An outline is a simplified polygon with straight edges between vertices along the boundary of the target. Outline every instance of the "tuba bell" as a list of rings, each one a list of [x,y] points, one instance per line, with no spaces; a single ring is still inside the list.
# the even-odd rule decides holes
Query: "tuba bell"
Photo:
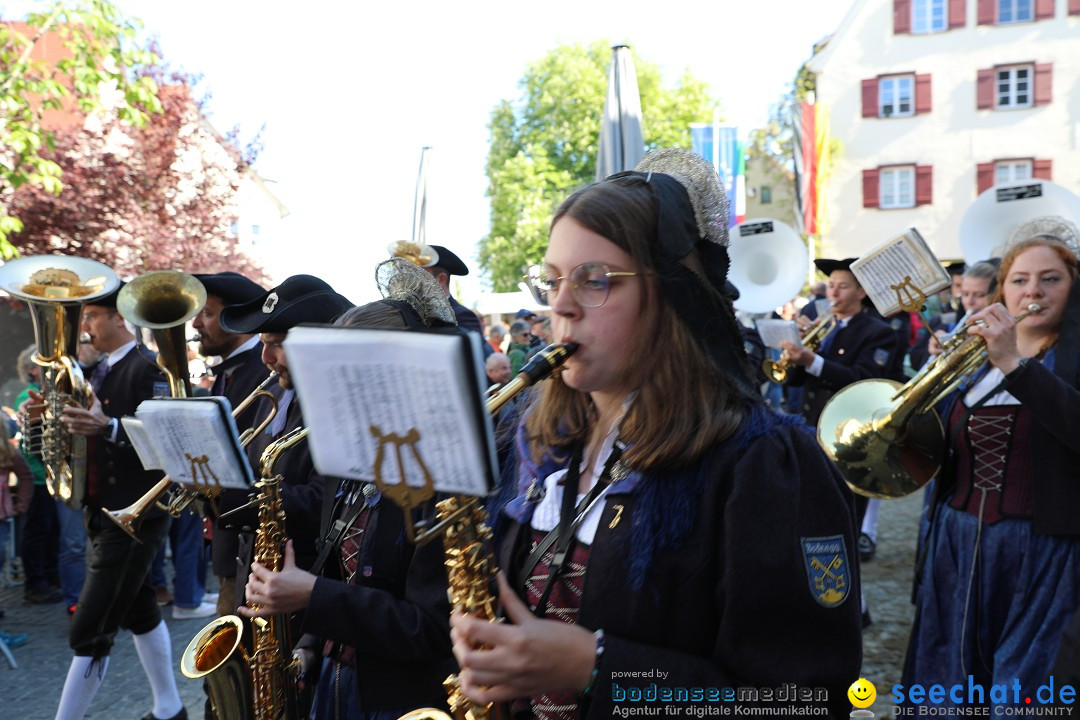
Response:
[[[200,281],[193,276],[183,272],[171,271],[152,271],[138,276],[124,285],[117,298],[117,309],[122,316],[133,324],[151,330],[158,349],[157,363],[168,376],[171,397],[187,397],[191,395],[188,365],[185,324],[201,311],[206,301],[206,290]]]
[[[739,292],[739,298],[732,303],[737,310],[753,313],[770,312],[798,295],[806,281],[809,267],[809,258],[806,245],[795,230],[781,221],[763,218],[747,219],[732,229],[729,249],[730,261],[729,279]]]
[[[87,460],[87,441],[85,437],[69,433],[61,421],[63,409],[68,406],[88,408],[92,401],[90,385],[84,378],[77,360],[80,331],[80,317],[83,306],[114,292],[120,282],[114,271],[104,264],[85,258],[49,255],[13,259],[0,267],[0,289],[27,303],[34,326],[36,349],[35,363],[40,367],[43,401],[40,406],[32,406],[23,423],[27,450],[41,455],[46,475],[46,486],[51,495],[73,508],[81,507],[86,484]]]

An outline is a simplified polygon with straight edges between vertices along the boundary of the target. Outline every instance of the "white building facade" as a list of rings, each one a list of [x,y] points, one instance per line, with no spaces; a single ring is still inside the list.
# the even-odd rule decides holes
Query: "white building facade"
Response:
[[[830,113],[829,137],[840,141],[826,189],[830,228],[823,240],[823,253],[837,257],[856,256],[910,226],[918,228],[941,260],[962,258],[958,233],[962,217],[980,192],[999,182],[1030,178],[1050,179],[1080,196],[1080,0],[857,0],[824,49],[807,64],[816,75],[816,98]]]

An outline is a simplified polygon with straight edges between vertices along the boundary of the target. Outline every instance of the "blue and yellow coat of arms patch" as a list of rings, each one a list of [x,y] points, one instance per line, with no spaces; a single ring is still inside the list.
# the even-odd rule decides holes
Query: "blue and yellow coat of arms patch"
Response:
[[[820,605],[826,607],[838,607],[848,598],[850,586],[849,564],[842,535],[823,537],[801,537],[804,561],[811,593]]]

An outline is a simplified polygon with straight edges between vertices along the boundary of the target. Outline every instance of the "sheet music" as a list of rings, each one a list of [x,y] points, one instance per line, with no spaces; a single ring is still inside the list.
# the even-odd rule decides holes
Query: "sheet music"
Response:
[[[291,374],[303,400],[310,433],[308,439],[316,469],[323,475],[369,480],[374,479],[376,458],[380,444],[375,428],[385,439],[392,435],[404,439],[415,429],[415,442],[383,443],[382,480],[395,485],[403,480],[398,461],[400,456],[405,482],[416,487],[424,484],[422,461],[438,491],[457,494],[484,495],[494,483],[495,469],[493,433],[490,417],[483,407],[479,389],[485,386],[476,357],[480,356],[479,339],[473,334],[451,334],[351,328],[298,328],[291,330],[284,344]]]
[[[789,342],[795,345],[801,345],[801,335],[795,322],[778,319],[760,319],[756,321],[757,330],[765,347],[781,349],[781,342]]]
[[[149,470],[162,470],[163,468],[152,440],[142,421],[131,416],[121,418],[122,424],[130,442],[135,449],[144,469]]]
[[[865,290],[876,308],[884,316],[892,315],[901,309],[901,303],[895,287],[909,278],[912,286],[928,297],[951,284],[950,277],[917,230],[912,227],[895,237],[870,250],[851,265],[851,270]],[[908,291],[901,289],[901,293],[905,298],[909,297]]]
[[[198,398],[157,398],[140,403],[136,411],[136,419],[142,422],[143,437],[138,440],[132,435],[133,443],[148,441],[153,446],[159,465],[175,482],[199,485],[219,485],[224,488],[247,490],[254,484],[253,473],[240,446],[237,429],[231,415],[231,407],[225,397],[202,397]]]

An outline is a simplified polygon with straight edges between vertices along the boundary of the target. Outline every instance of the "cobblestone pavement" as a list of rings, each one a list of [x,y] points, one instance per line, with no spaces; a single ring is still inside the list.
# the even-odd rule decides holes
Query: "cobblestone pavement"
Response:
[[[874,623],[865,631],[863,676],[875,684],[880,697],[872,708],[878,718],[890,715],[889,688],[898,681],[914,608],[909,601],[915,546],[915,529],[922,502],[921,493],[905,499],[883,503],[880,513],[878,549],[875,558],[863,566],[863,579]],[[19,667],[13,670],[0,658],[0,717],[21,720],[48,720],[53,718],[71,657],[66,638],[67,618],[63,605],[23,605],[21,587],[0,587],[0,606],[7,614],[0,622],[0,631],[29,633],[29,643],[13,651]],[[150,690],[128,632],[119,633],[107,675],[87,717],[96,720],[137,720],[150,709]],[[178,661],[191,638],[209,619],[174,620],[168,607],[164,613],[171,637],[177,683],[192,720],[202,717],[203,694],[201,683],[181,676]]]

